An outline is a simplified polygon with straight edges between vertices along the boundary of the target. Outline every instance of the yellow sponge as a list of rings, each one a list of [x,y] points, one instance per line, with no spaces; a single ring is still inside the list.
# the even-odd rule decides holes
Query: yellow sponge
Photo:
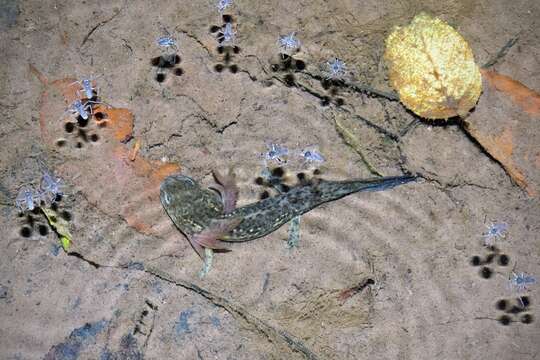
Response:
[[[389,77],[391,84],[398,92],[402,103],[419,116],[430,119],[446,119],[457,115],[464,116],[474,107],[481,93],[482,87],[481,75],[470,47],[463,37],[449,25],[440,19],[432,17],[424,13],[419,13],[407,27],[396,27],[386,40],[385,59],[388,63],[390,71]]]

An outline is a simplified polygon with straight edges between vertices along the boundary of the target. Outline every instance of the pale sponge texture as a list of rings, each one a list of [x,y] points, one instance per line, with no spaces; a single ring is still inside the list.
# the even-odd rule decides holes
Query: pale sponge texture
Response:
[[[395,28],[386,41],[385,59],[389,66],[389,76],[391,84],[399,94],[401,102],[409,109],[421,117],[432,119],[446,119],[457,115],[464,116],[474,107],[481,93],[482,87],[481,75],[478,67],[475,62],[472,51],[465,39],[453,28],[445,22],[424,13],[419,13],[408,26]]]

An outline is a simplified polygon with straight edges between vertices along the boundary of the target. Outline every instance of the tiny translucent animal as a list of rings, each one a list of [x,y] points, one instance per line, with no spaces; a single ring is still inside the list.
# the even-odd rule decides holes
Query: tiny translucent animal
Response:
[[[269,143],[271,144],[267,144],[268,151],[264,153],[265,161],[277,161],[279,164],[287,161],[283,158],[288,155],[289,151],[287,148],[274,143]]]
[[[218,11],[221,13],[228,7],[232,5],[233,1],[231,0],[219,0],[217,4]]]
[[[331,61],[326,62],[327,68],[327,77],[331,79],[340,79],[344,74],[345,76],[346,68],[346,63],[337,58],[335,58]]]
[[[92,113],[92,105],[90,104],[98,104],[101,102],[91,101],[86,101],[83,103],[80,99],[76,99],[68,108],[68,111],[79,116],[85,120],[87,120]]]
[[[300,42],[295,36],[296,34],[297,33],[293,32],[287,35],[281,36],[280,35],[278,42],[281,49],[286,53],[291,53],[296,51],[296,50],[300,48]]]
[[[230,23],[226,23],[223,28],[223,29],[218,37],[218,40],[225,44],[231,44],[234,42],[236,33],[233,29],[232,24]]]
[[[63,195],[63,188],[64,184],[61,178],[57,177],[52,173],[45,170],[41,179],[40,186],[40,191],[42,196],[46,201],[46,202],[50,203],[54,202],[59,195]]]
[[[158,46],[168,49],[172,49],[176,52],[178,50],[177,46],[176,41],[170,34],[167,34],[167,35],[159,37],[157,41]]]
[[[39,206],[42,199],[42,194],[38,191],[36,191],[32,186],[26,185],[21,188],[16,198],[15,203],[17,207],[22,212],[27,211],[31,211],[35,208]]]
[[[309,163],[314,162],[323,163],[325,160],[324,156],[316,149],[314,148],[307,148],[301,151],[300,150],[300,155],[304,160],[304,161]]]
[[[522,292],[526,290],[528,286],[533,284],[536,283],[536,278],[530,275],[526,274],[522,272],[517,274],[516,273],[512,273],[512,277],[509,281],[509,287],[514,290],[518,292]]]
[[[505,223],[501,222],[499,223],[493,223],[488,226],[488,230],[483,235],[484,241],[484,245],[487,246],[492,246],[496,240],[500,239],[505,237],[508,227],[509,226]]]
[[[76,84],[77,84],[81,87],[83,94],[84,92],[84,97],[81,97],[81,93],[80,95],[81,90],[78,90],[77,93],[81,98],[92,99],[96,94],[97,96],[98,91],[97,87],[94,87],[92,83],[97,78],[82,78],[81,80],[74,82],[69,86]],[[95,90],[95,95],[94,93]]]
[[[176,39],[168,32],[166,28],[163,28],[162,32],[163,31],[166,35],[160,37],[156,40],[158,45],[159,46],[167,50],[167,56],[164,56],[163,59],[170,64],[174,65],[176,58],[176,54],[178,50]],[[164,69],[158,68],[158,75]]]

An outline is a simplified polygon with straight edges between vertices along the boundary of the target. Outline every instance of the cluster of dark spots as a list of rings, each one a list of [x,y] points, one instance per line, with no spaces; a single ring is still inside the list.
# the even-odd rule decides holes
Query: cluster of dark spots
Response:
[[[270,170],[270,175],[266,178],[260,176],[255,178],[254,183],[260,186],[265,187],[269,189],[263,191],[260,195],[260,199],[267,199],[270,195],[270,188],[279,193],[281,193],[289,191],[290,187],[283,183],[286,172],[282,167],[277,167]]]
[[[154,311],[157,310],[157,306],[150,302],[151,301],[145,300],[145,308],[141,312],[138,319],[133,331],[133,335],[141,334],[147,336],[149,331],[152,329],[147,329],[149,323],[154,321],[146,318],[150,315],[150,310]]]
[[[214,65],[214,70],[219,73],[220,73],[227,69],[234,74],[238,73],[239,69],[238,65],[233,63],[233,54],[239,54],[241,51],[240,47],[232,44],[224,44],[224,35],[223,31],[227,23],[233,23],[234,19],[231,15],[225,13],[222,17],[223,25],[212,25],[210,28],[210,33],[215,35],[217,40],[219,44],[216,49],[217,53],[222,56],[222,60]]]
[[[533,321],[531,317],[525,317],[526,314],[519,318],[520,314],[528,310],[530,302],[529,297],[523,296],[512,300],[502,299],[496,301],[495,308],[499,311],[505,313],[498,318],[498,322],[503,325],[506,326],[513,322],[517,322],[528,323],[522,319]],[[510,262],[510,257],[502,252],[494,246],[490,246],[485,257],[477,255],[472,256],[470,260],[470,264],[475,267],[480,267],[479,274],[483,279],[491,279],[495,271],[491,268],[495,265],[506,267]]]
[[[50,232],[54,232],[54,230],[49,223],[46,217],[39,207],[35,207],[33,210],[28,212],[19,214],[23,221],[19,233],[22,238],[31,238],[35,232],[36,233],[43,237],[48,235]],[[59,205],[62,201],[62,196],[58,194],[49,208],[54,211],[66,221],[71,221],[72,217],[72,214],[66,210],[59,210]],[[52,222],[57,222],[57,217],[53,215],[50,217]]]
[[[508,325],[512,322],[520,322],[525,324],[529,324],[533,322],[533,316],[529,313],[521,314],[530,310],[530,300],[528,296],[521,296],[514,299],[501,299],[497,301],[495,305],[496,309],[500,311],[506,313],[499,318],[499,322],[503,325]]]
[[[492,264],[498,258],[498,265],[502,266],[506,266],[509,264],[510,260],[509,256],[505,254],[501,254],[499,250],[494,247],[489,247],[490,253],[488,253],[484,259],[477,255],[472,256],[469,263],[473,266],[484,266],[480,270],[480,274],[482,278],[488,279],[492,277],[493,271],[488,265]]]
[[[321,85],[323,89],[327,91],[329,95],[323,97],[321,101],[321,106],[328,106],[332,102],[338,106],[342,106],[345,102],[343,98],[339,97],[339,92],[340,88],[345,87],[345,83],[341,80],[335,79],[322,78],[321,81]]]
[[[275,72],[295,72],[304,70],[306,67],[306,63],[302,60],[294,58],[294,57],[284,53],[278,53],[279,62],[271,64],[271,70]]]
[[[267,188],[277,190],[277,192],[282,194],[291,191],[291,186],[284,183],[287,177],[287,173],[283,167],[276,167],[269,170],[269,176],[266,178],[259,176],[254,179],[254,183],[257,185],[267,187]],[[309,179],[305,172],[300,172],[296,174],[297,181],[297,186],[307,186],[312,185],[315,183],[313,179]],[[261,200],[270,197],[270,192],[266,189],[260,196]],[[320,170],[315,169],[314,174],[320,174]],[[299,201],[299,199],[295,199],[294,201]]]
[[[230,53],[238,54],[240,52],[240,48],[237,46],[228,46],[230,47],[219,45],[216,49],[216,50],[218,53],[219,54],[229,54],[229,56],[228,60],[230,61],[231,57],[230,58]]]
[[[152,58],[150,62],[152,66],[157,68],[157,72],[155,78],[156,81],[160,83],[164,82],[166,79],[166,71],[172,72],[175,76],[180,76],[184,74],[184,71],[181,67],[177,66],[181,61],[181,57],[177,54],[167,54]]]
[[[162,55],[151,59],[151,64],[152,66],[164,69],[167,68],[172,68],[174,67],[181,62],[181,59],[179,55],[175,54],[171,54],[169,55]]]
[[[232,74],[238,73],[239,69],[238,65],[232,63],[232,54],[237,54],[240,52],[240,48],[237,46],[227,46],[219,45],[217,48],[217,53],[223,55],[222,62],[218,63],[214,65],[214,70],[219,73],[223,72],[223,70],[228,69]]]
[[[344,81],[340,79],[323,78],[321,81],[321,85],[324,89],[328,91],[333,95],[337,95],[339,91],[339,88],[345,88],[347,87]]]
[[[83,119],[80,115],[76,117],[76,121],[69,121],[65,122],[64,126],[64,130],[67,135],[74,137],[75,143],[75,148],[83,148],[85,143],[93,142],[94,143],[99,141],[99,135],[87,129],[91,118],[91,116],[87,119]],[[93,116],[95,117],[98,128],[106,126],[106,121],[102,121],[107,118],[107,114],[103,112],[96,112]],[[58,147],[62,147],[66,145],[67,141],[66,139],[59,139],[55,142]]]
[[[279,53],[278,56],[279,60],[278,63],[273,63],[270,67],[273,72],[280,72],[284,73],[283,77],[283,81],[287,86],[291,87],[296,86],[296,80],[294,74],[296,72],[302,71],[306,68],[306,64],[303,60],[297,59],[290,55],[283,53]]]

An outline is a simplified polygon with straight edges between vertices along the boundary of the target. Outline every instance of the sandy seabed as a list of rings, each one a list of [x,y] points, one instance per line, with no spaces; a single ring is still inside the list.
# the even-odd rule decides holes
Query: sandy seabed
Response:
[[[423,123],[391,96],[384,59],[384,40],[395,25],[405,25],[422,10],[448,21],[470,44],[480,65],[492,58],[514,36],[520,39],[492,68],[538,91],[540,87],[540,4],[536,1],[269,1],[235,1],[223,18],[211,1],[0,1],[1,94],[0,161],[0,359],[535,359],[540,356],[539,285],[534,283],[521,292],[508,288],[512,272],[540,275],[539,201],[512,182],[505,170],[455,123]],[[211,183],[211,169],[235,168],[240,191],[239,206],[258,200],[263,189],[254,182],[264,168],[263,155],[271,142],[298,150],[315,147],[326,157],[319,177],[338,180],[407,173],[422,173],[426,179],[383,192],[357,194],[321,206],[301,217],[299,246],[287,248],[288,225],[259,240],[231,245],[232,252],[215,255],[212,271],[200,280],[201,260],[165,214],[153,189],[173,166],[207,186]],[[38,184],[44,165],[64,180],[66,189],[57,211],[68,221],[74,241],[69,255],[59,247],[59,240],[39,211],[21,217],[13,201],[23,184]],[[124,109],[126,116],[108,128],[93,117],[84,125],[67,112],[62,91],[72,80],[93,75],[106,109]],[[326,62],[336,57],[347,63],[346,81],[379,90],[379,94],[322,82]],[[177,40],[179,59],[159,70],[157,38],[166,31]],[[295,31],[302,46],[288,66],[279,65],[278,37]],[[483,235],[494,221],[509,225],[505,237],[495,241],[496,252],[483,246]],[[225,21],[231,21],[236,35],[235,49],[218,48],[216,36]],[[496,110],[485,92],[473,115],[488,124]],[[369,166],[346,141],[343,128],[355,138]],[[524,123],[531,138],[539,133],[537,116]],[[292,173],[312,169],[292,160],[283,166]],[[510,108],[510,118],[522,116],[519,109]],[[531,173],[538,175],[538,159],[533,165]],[[475,255],[482,264],[473,265]]]

